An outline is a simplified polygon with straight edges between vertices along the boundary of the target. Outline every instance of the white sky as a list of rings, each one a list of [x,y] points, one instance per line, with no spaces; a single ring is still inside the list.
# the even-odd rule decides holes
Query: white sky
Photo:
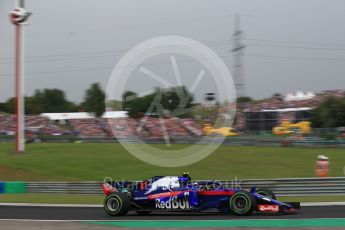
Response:
[[[27,26],[25,38],[27,59],[26,66],[26,92],[30,96],[36,88],[59,88],[66,91],[68,99],[75,101],[81,101],[86,88],[93,82],[100,82],[104,88],[113,67],[126,50],[147,39],[165,35],[177,35],[195,39],[206,44],[220,56],[230,69],[232,61],[231,55],[233,26],[233,14],[240,13],[242,28],[246,34],[243,43],[247,46],[244,57],[246,90],[246,95],[258,98],[267,97],[276,92],[284,93],[298,91],[319,91],[329,89],[345,89],[345,1],[340,0],[184,0],[33,0],[26,0],[28,9],[34,13],[31,25]],[[13,69],[14,39],[14,27],[8,22],[8,12],[13,9],[13,0],[0,0],[0,102],[14,95]],[[182,77],[184,82],[192,82],[190,78],[195,78],[196,65],[184,63]],[[142,77],[131,84],[136,91],[144,91],[156,85]],[[211,79],[206,77],[200,84],[197,98],[201,98],[202,94],[215,89]],[[167,78],[171,75],[171,68],[163,64],[154,66],[152,70]]]

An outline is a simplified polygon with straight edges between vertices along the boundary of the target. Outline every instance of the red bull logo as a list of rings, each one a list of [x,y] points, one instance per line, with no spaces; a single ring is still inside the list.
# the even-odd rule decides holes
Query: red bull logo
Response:
[[[277,205],[258,205],[258,210],[262,212],[279,212],[279,206]]]
[[[155,207],[159,209],[190,209],[191,207],[188,200],[186,199],[179,199],[175,196],[172,197],[171,197],[166,201],[162,201],[158,199],[156,200]]]

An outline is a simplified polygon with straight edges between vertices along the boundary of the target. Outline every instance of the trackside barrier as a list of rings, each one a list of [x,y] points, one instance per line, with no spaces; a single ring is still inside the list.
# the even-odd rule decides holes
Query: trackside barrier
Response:
[[[266,180],[262,179],[252,180],[242,180],[240,183],[241,187],[245,189],[249,189],[254,186],[258,188],[269,188],[273,190],[277,195],[282,196],[306,196],[339,195],[345,195],[345,177],[330,177],[328,178],[294,178],[278,179]],[[222,181],[223,185],[228,181]]]
[[[26,191],[26,183],[24,182],[5,182],[4,185],[4,193],[12,193],[10,194],[17,193],[25,193]]]
[[[308,196],[331,195],[345,195],[345,177],[332,177],[328,178],[297,178],[275,179],[259,179],[247,180],[227,181],[221,180],[220,183],[231,187],[240,185],[244,189],[249,189],[254,186],[258,188],[270,188],[279,196]],[[101,187],[101,182],[28,182],[26,185],[27,192],[32,193],[49,193],[72,194],[102,194]]]
[[[100,194],[102,193],[101,188],[101,182],[28,182],[27,185],[27,192],[32,193],[53,193],[74,194]]]
[[[14,193],[26,193],[26,183],[24,182],[0,182],[0,194],[7,193],[13,194]]]
[[[345,140],[339,140],[329,141],[320,139],[299,141],[292,141],[288,143],[285,143],[283,138],[278,138],[264,139],[256,138],[252,138],[244,137],[238,136],[240,137],[233,137],[225,139],[222,143],[222,145],[237,146],[280,146],[303,147],[323,147],[345,148]],[[69,143],[77,141],[88,143],[117,143],[119,140],[112,138],[82,138],[76,137],[76,138],[40,139],[39,141],[50,143]],[[170,141],[177,144],[191,144],[196,143],[203,144],[209,144],[210,138],[206,140],[200,140],[200,138],[177,138],[172,137]],[[149,139],[145,139],[145,142],[152,144],[165,144],[164,139],[160,140]],[[0,143],[6,143],[13,142],[13,138],[8,138],[0,137]],[[135,143],[138,141],[136,140],[126,139],[128,142]]]
[[[5,183],[4,182],[0,182],[0,194],[3,193],[4,193]]]

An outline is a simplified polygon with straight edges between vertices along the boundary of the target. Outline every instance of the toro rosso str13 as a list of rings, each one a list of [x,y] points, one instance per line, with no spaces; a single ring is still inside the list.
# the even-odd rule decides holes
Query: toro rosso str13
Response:
[[[300,207],[300,203],[294,202],[281,202],[277,200],[275,195],[271,190],[265,189],[257,189],[254,187],[249,191],[224,187],[218,181],[200,181],[192,183],[188,174],[183,174],[183,176],[156,176],[147,180],[137,182],[123,181],[113,181],[104,183],[102,186],[103,191],[106,196],[104,200],[104,209],[109,216],[117,216],[124,215],[130,211],[134,211],[142,215],[146,215],[153,211],[166,211],[201,212],[211,210],[215,210],[226,213],[233,213],[239,215],[249,215],[254,212],[277,213],[295,213]]]

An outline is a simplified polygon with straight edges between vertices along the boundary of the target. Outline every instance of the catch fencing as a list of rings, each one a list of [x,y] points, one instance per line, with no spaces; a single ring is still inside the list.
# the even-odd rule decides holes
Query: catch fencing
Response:
[[[223,185],[230,187],[249,189],[254,186],[258,188],[267,188],[271,189],[279,196],[302,196],[345,195],[345,177],[331,177],[329,178],[297,178],[275,179],[264,179],[242,180],[228,181],[220,180],[219,182]],[[101,186],[101,182],[28,182],[26,185],[26,191],[30,193],[45,193],[68,194],[102,194]]]
[[[307,196],[340,195],[345,195],[345,177],[332,177],[328,178],[297,178],[275,179],[269,179],[243,180],[239,182],[240,186],[245,189],[249,189],[254,186],[258,188],[267,188],[271,189],[279,196]],[[227,181],[222,181],[222,183],[230,183]]]

